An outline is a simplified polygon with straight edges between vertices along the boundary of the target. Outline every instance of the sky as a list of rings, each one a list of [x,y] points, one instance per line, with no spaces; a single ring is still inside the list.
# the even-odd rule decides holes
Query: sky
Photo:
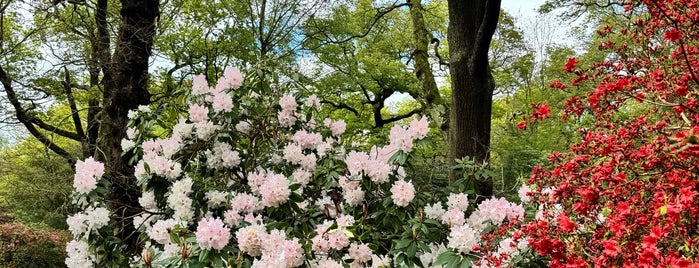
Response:
[[[534,16],[536,12],[535,10],[546,1],[544,0],[502,0],[501,6],[509,13],[513,15],[517,15],[518,13],[522,13],[522,15],[529,16]]]

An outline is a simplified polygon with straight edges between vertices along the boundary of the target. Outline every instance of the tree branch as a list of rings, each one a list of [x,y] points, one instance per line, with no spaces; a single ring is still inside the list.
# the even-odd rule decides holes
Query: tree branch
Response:
[[[349,111],[355,114],[355,116],[359,116],[359,112],[354,108],[344,103],[341,103],[337,104],[331,101],[325,100],[323,100],[319,103],[324,104],[328,104],[336,108],[340,109],[344,109]]]
[[[71,112],[71,116],[73,121],[77,136],[82,140],[85,136],[82,125],[79,115],[76,103],[72,94],[72,88],[70,78],[70,74],[66,66],[64,66],[65,77],[65,81],[63,83],[64,88],[67,98]]]
[[[0,82],[2,83],[9,100],[15,109],[17,118],[27,129],[31,134],[45,146],[60,156],[67,160],[67,161],[72,167],[76,160],[66,151],[62,148],[51,141],[36,128],[32,123],[22,107],[11,84],[11,79],[7,75],[3,68],[0,65]]]

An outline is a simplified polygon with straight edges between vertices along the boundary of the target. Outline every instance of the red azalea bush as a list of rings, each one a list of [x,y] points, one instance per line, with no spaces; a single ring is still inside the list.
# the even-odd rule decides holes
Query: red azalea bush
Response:
[[[603,44],[598,49],[608,52],[605,61],[587,67],[572,57],[564,69],[579,76],[570,85],[595,85],[594,90],[583,96],[573,96],[566,104],[565,119],[594,114],[595,128],[580,130],[581,141],[571,147],[571,151],[563,154],[553,153],[548,166],[535,168],[529,182],[536,188],[531,195],[542,207],[535,220],[521,227],[531,246],[540,255],[550,257],[549,267],[699,267],[699,127],[699,46],[699,4],[694,0],[647,1],[627,1],[624,7],[632,26],[624,28],[605,27],[597,32]],[[622,39],[628,43],[611,42]]]

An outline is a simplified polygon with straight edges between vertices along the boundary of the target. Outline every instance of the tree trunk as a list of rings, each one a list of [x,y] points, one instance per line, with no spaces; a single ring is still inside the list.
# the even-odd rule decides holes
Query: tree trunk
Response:
[[[450,59],[450,68],[452,91],[452,102],[450,108],[450,121],[449,125],[450,143],[450,159],[454,160],[468,156],[477,163],[487,164],[489,160],[492,100],[492,95],[494,88],[494,82],[489,65],[488,56],[489,46],[496,28],[500,10],[500,0],[453,0],[448,2],[449,15],[448,36]],[[475,181],[475,191],[478,196],[492,196],[492,181]],[[458,172],[454,172],[450,175],[455,179],[461,176]]]
[[[133,216],[140,212],[138,202],[140,191],[136,184],[132,166],[128,164],[128,156],[122,158],[121,140],[126,137],[127,117],[128,111],[149,103],[150,95],[147,89],[148,73],[148,64],[155,33],[155,20],[159,15],[159,0],[121,0],[121,16],[120,29],[116,42],[116,47],[110,64],[104,68],[103,84],[104,82],[103,105],[96,158],[105,163],[105,176],[111,183],[111,189],[105,200],[113,214],[113,219],[117,221],[119,230],[118,236],[129,253],[135,253],[138,249],[138,238],[132,223]]]
[[[428,47],[431,38],[424,21],[423,12],[422,14],[423,9],[421,4],[421,0],[406,0],[410,5],[410,14],[412,22],[413,35],[413,39],[415,43],[415,48],[413,53],[415,73],[417,78],[421,85],[427,107],[430,108],[434,105],[438,105],[442,104],[442,99],[439,93],[437,85],[432,71],[432,67],[429,62]]]

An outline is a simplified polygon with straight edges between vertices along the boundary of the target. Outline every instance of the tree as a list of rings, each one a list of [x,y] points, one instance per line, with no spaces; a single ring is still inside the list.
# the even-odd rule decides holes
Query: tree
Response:
[[[334,8],[331,16],[314,18],[307,23],[306,30],[310,38],[305,47],[317,58],[317,62],[327,71],[315,79],[314,89],[326,105],[342,111],[333,113],[345,115],[350,118],[350,128],[359,132],[369,129],[373,132],[380,131],[386,126],[417,114],[424,114],[426,110],[444,103],[437,89],[429,52],[431,42],[439,42],[435,36],[443,35],[446,16],[443,10],[443,3],[434,2],[424,6],[418,1],[395,2],[377,7],[373,1],[357,1]],[[397,114],[388,107],[388,100],[399,94],[407,95],[418,103],[415,108]]]
[[[52,126],[40,119],[33,110],[37,108],[34,104],[28,105],[21,102],[22,98],[15,89],[16,85],[28,89],[37,89],[30,84],[38,85],[37,80],[21,84],[21,69],[11,67],[12,74],[5,71],[6,66],[0,66],[0,80],[10,102],[14,108],[18,121],[24,125],[30,133],[51,150],[67,160],[72,164],[76,157],[71,154],[47,137],[47,133],[54,133],[83,143],[83,157],[94,156],[107,164],[106,175],[111,184],[107,198],[114,220],[120,223],[118,236],[127,252],[135,252],[137,248],[137,236],[132,235],[134,229],[130,220],[135,213],[139,191],[133,182],[133,168],[129,165],[127,157],[122,157],[121,141],[126,135],[127,115],[129,111],[150,102],[150,94],[147,89],[148,79],[148,65],[155,33],[155,21],[159,14],[159,0],[140,1],[128,0],[120,0],[119,15],[116,19],[109,16],[110,0],[99,0],[94,7],[87,3],[71,2],[66,5],[72,5],[73,17],[80,21],[85,28],[71,28],[80,36],[87,38],[91,53],[86,60],[90,75],[90,86],[100,87],[102,93],[100,97],[89,100],[87,129],[84,129],[72,89],[76,87],[70,77],[69,69],[65,68],[65,80],[60,92],[49,84],[42,84],[57,96],[60,95],[70,106],[74,130],[70,130]],[[39,20],[36,26],[22,38],[13,40],[15,47],[27,47],[26,40],[31,40],[34,34],[49,28],[47,20]],[[118,33],[112,46],[111,27],[112,19],[118,21]],[[65,7],[63,1],[54,1],[53,7],[37,6],[37,10]],[[88,20],[81,11],[91,11],[94,19],[94,24],[84,22]],[[21,6],[28,3],[13,3],[3,2],[3,15],[9,5]],[[3,33],[9,30],[3,29]],[[101,108],[96,106],[102,104]]]
[[[500,11],[500,0],[480,0],[478,1],[449,1],[449,24],[448,33],[452,95],[449,121],[450,159],[460,159],[467,156],[479,163],[487,163],[489,159],[492,100],[492,96],[494,89],[494,82],[488,59],[489,46],[496,28]],[[492,196],[492,182],[484,181],[478,181],[476,187],[476,194],[483,196]],[[459,177],[454,172],[452,179]]]

